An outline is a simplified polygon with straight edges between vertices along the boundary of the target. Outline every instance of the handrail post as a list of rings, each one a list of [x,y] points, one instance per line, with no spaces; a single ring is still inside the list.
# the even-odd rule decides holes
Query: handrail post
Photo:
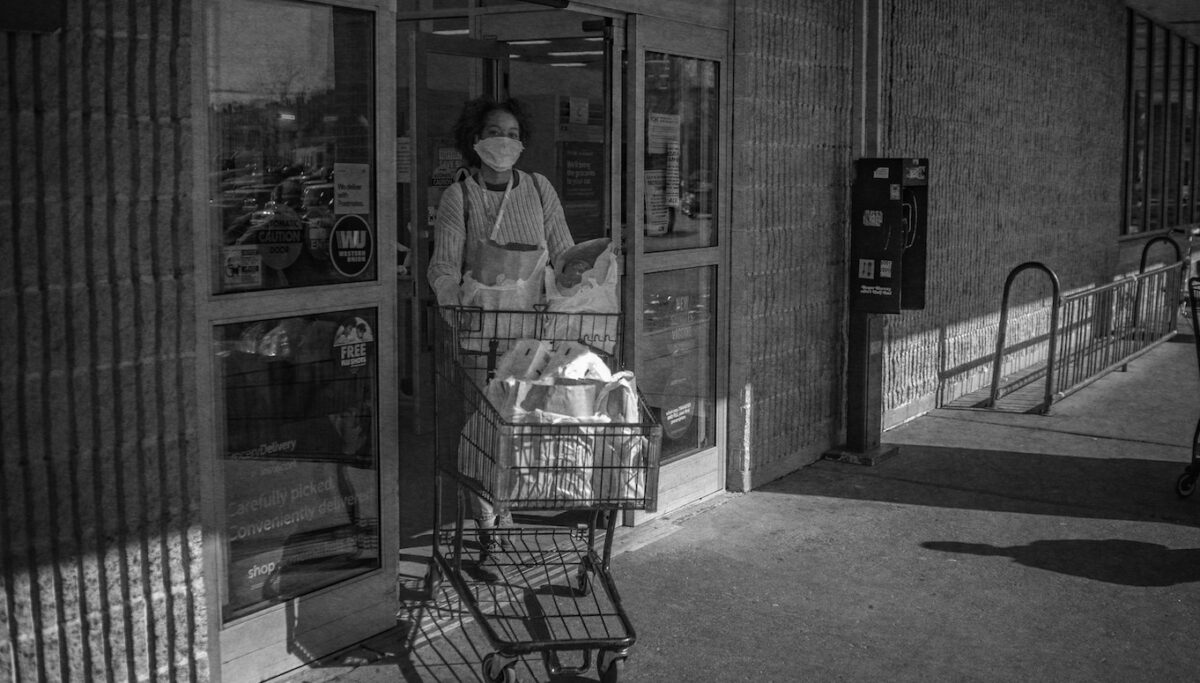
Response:
[[[1183,257],[1181,249],[1178,243],[1166,235],[1158,235],[1145,243],[1141,254],[1139,271],[1139,275],[1145,272],[1149,248],[1156,243],[1165,241],[1171,244],[1174,249],[1176,257],[1176,262],[1180,261]]]
[[[1050,327],[1050,335],[1048,345],[1048,356],[1046,368],[1046,379],[1043,404],[1037,412],[1044,415],[1048,413],[1053,399],[1053,384],[1059,327],[1058,323],[1061,301],[1059,281],[1056,275],[1046,267],[1046,272],[1050,275],[1052,284],[1052,301]]]
[[[1175,254],[1175,263],[1183,261],[1183,253],[1179,244],[1173,239],[1167,235],[1158,235],[1146,241],[1141,252],[1139,271],[1139,275],[1144,274],[1147,263],[1149,250],[1152,245],[1162,242],[1167,242],[1173,247]],[[1139,278],[1136,285],[1134,305],[1132,319],[1132,324],[1136,328],[1140,320],[1140,314],[1144,289],[1141,278]],[[1180,270],[1186,279],[1186,267]]]
[[[1033,268],[1041,270],[1049,276],[1052,286],[1052,302],[1048,356],[1046,371],[1047,375],[1044,402],[1039,412],[1043,413],[1047,412],[1053,395],[1052,382],[1057,338],[1059,310],[1061,305],[1060,286],[1058,276],[1042,262],[1030,261],[1021,264],[1012,269],[1006,279],[1003,292],[999,325],[993,363],[992,379],[990,393],[986,407],[994,408],[999,400],[999,382],[1006,336],[1009,298],[1012,285],[1018,275],[1025,270]]]

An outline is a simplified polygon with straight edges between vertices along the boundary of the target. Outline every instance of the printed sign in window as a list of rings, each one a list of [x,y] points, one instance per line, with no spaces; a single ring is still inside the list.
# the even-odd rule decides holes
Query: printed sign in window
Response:
[[[377,383],[376,312],[370,308],[216,326],[214,350],[220,379],[221,466],[224,484],[223,534],[226,547],[226,596],[224,618],[229,620],[379,567],[379,511],[375,395]]]
[[[339,215],[346,214],[365,214],[369,212],[370,188],[369,182],[370,167],[365,164],[338,163],[334,165],[335,207],[334,213]]]

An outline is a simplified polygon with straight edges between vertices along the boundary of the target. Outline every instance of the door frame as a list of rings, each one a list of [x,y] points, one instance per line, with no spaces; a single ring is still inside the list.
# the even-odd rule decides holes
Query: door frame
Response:
[[[419,114],[421,102],[428,100],[427,71],[430,53],[495,61],[491,73],[480,74],[479,93],[470,93],[471,97],[488,94],[500,97],[508,91],[509,59],[507,50],[496,44],[464,36],[444,36],[417,30],[409,33],[406,47],[408,64],[408,96],[407,107],[409,126],[406,132],[411,150],[410,181],[407,188],[408,224],[412,226],[411,249],[412,278],[411,305],[409,312],[409,353],[407,359],[399,358],[398,364],[408,363],[409,374],[412,379],[412,427],[414,433],[424,433],[428,427],[423,417],[429,413],[431,396],[427,396],[424,373],[432,372],[432,363],[423,350],[429,346],[429,310],[432,300],[432,293],[426,281],[428,247],[431,243],[433,226],[429,224],[428,179],[432,170],[426,167],[425,157],[419,145],[428,140],[428,117]],[[401,65],[397,64],[392,83],[399,77]],[[412,21],[401,18],[395,22],[397,35],[401,22]]]
[[[208,119],[208,50],[207,13],[213,2],[194,2],[191,15],[194,34],[190,96],[201,106],[201,124],[193,127],[195,150],[192,165],[193,268],[195,273],[196,435],[198,450],[199,495],[203,554],[196,562],[202,566],[206,595],[206,627],[211,676],[217,681],[260,680],[285,673],[393,626],[398,547],[398,469],[393,454],[399,445],[395,421],[385,417],[397,413],[397,398],[389,389],[397,378],[395,338],[384,331],[395,330],[396,279],[396,253],[387,247],[395,241],[395,205],[381,200],[379,189],[395,184],[395,165],[383,161],[395,158],[395,136],[384,133],[395,111],[395,90],[378,84],[394,82],[394,59],[380,56],[395,54],[394,3],[389,0],[323,0],[319,6],[369,11],[373,14],[374,125],[374,202],[377,278],[372,281],[290,289],[214,294],[215,278],[208,181],[213,148]],[[222,465],[213,445],[220,442],[216,365],[212,356],[215,325],[314,312],[371,307],[377,311],[376,445],[380,552],[379,568],[226,622],[221,614],[227,588]],[[302,613],[308,627],[302,634],[295,630]],[[315,648],[300,647],[295,641],[304,634],[305,645],[320,644]]]
[[[642,304],[645,293],[645,277],[651,274],[696,267],[716,267],[716,338],[712,355],[714,378],[714,445],[674,459],[660,467],[658,512],[632,511],[626,515],[626,524],[634,525],[688,504],[722,493],[726,485],[728,442],[729,317],[727,307],[730,277],[730,193],[732,93],[731,64],[728,47],[728,31],[642,15],[631,15],[627,23],[627,62],[630,70],[625,83],[625,115],[628,119],[629,150],[625,165],[625,221],[628,250],[625,261],[626,284],[624,301],[626,338],[626,359],[636,367],[639,349],[636,342],[643,334]],[[719,194],[714,218],[717,234],[716,246],[646,253],[644,232],[646,120],[645,105],[646,53],[650,51],[717,62],[720,98],[717,149],[717,174]]]

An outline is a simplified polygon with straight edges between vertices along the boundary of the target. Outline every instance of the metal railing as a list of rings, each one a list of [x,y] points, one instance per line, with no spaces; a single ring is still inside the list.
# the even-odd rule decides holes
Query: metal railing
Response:
[[[1057,275],[1041,262],[1026,262],[1011,270],[1005,284],[992,371],[990,394],[983,407],[996,408],[1000,399],[1040,380],[1044,382],[1040,401],[1025,412],[1047,414],[1052,403],[1074,392],[1171,338],[1175,333],[1186,265],[1175,242],[1163,236],[1147,242],[1143,249],[1139,273],[1104,285],[1062,295]],[[1006,346],[1010,290],[1017,276],[1030,269],[1042,271],[1049,278],[1052,288],[1049,332],[1044,335],[1047,346],[1045,361],[1005,379],[1001,375]],[[1170,242],[1175,248],[1177,262],[1146,270],[1147,249],[1160,240]]]

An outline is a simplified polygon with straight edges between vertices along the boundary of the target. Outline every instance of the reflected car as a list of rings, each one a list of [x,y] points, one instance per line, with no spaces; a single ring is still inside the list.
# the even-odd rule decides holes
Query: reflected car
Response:
[[[329,261],[328,237],[334,223],[334,184],[326,182],[304,184],[301,197],[302,220],[305,228],[305,245],[310,255],[315,259],[322,261]]]
[[[680,207],[683,214],[690,217],[706,217],[711,216],[713,208],[713,185],[710,171],[698,171],[691,174],[686,182],[682,184],[680,198]]]

